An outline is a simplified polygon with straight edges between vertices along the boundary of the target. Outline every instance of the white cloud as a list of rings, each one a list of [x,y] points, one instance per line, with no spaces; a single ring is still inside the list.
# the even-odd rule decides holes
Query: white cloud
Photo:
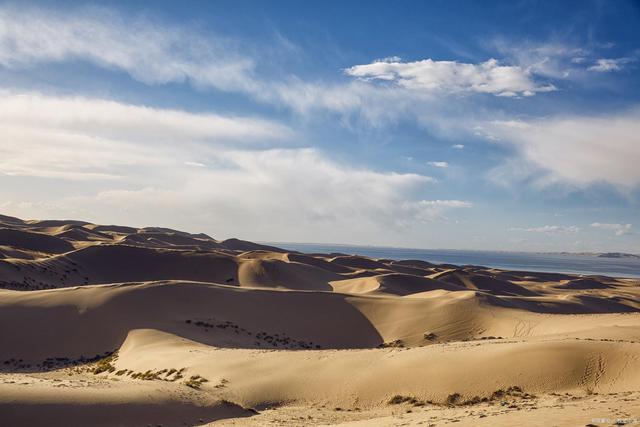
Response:
[[[249,46],[194,26],[187,29],[139,15],[125,16],[111,9],[97,8],[71,8],[63,13],[46,9],[0,6],[0,66],[18,69],[28,69],[44,63],[65,63],[75,61],[86,61],[98,67],[125,73],[135,80],[148,84],[185,83],[195,87],[241,93],[259,102],[286,108],[296,113],[310,117],[323,117],[317,113],[339,114],[343,124],[348,126],[360,121],[376,127],[412,118],[435,133],[459,132],[460,124],[448,117],[461,114],[473,115],[477,110],[451,102],[444,106],[439,96],[446,94],[469,93],[490,93],[500,96],[528,96],[543,91],[555,90],[552,85],[534,82],[534,72],[517,65],[500,65],[495,59],[478,64],[428,60],[402,64],[399,57],[391,57],[366,65],[357,65],[346,70],[353,76],[371,74],[344,82],[305,81],[283,69],[273,74],[273,59],[264,52],[264,47]],[[392,73],[395,84],[377,84],[373,81],[386,77],[388,73],[379,73],[376,67],[397,67]]]
[[[449,165],[448,162],[442,161],[430,161],[432,162],[428,162],[428,165],[438,168],[448,168]]]
[[[342,83],[329,83],[322,81],[305,81],[287,72],[284,78],[268,79],[258,66],[261,49],[241,45],[239,42],[193,28],[188,29],[138,16],[124,16],[111,9],[97,8],[71,9],[63,13],[45,9],[0,7],[0,66],[18,69],[27,69],[45,63],[62,63],[74,61],[86,61],[98,67],[127,73],[132,79],[151,85],[173,83],[186,83],[198,88],[214,89],[245,94],[260,102],[282,106],[304,115],[326,110],[347,117],[355,115],[370,124],[382,124],[395,119],[410,110],[418,98],[407,92],[378,87],[358,81]]]
[[[560,80],[579,76],[583,74],[583,67],[577,67],[582,62],[581,58],[590,54],[588,49],[569,44],[563,41],[532,42],[528,41],[515,41],[502,38],[497,38],[489,42],[490,47],[495,49],[503,55],[512,63],[517,65],[532,74]]]
[[[184,165],[195,167],[206,167],[206,165],[202,163],[199,162],[187,161],[183,163],[186,164]]]
[[[632,62],[632,58],[625,58],[609,59],[604,58],[600,59],[597,59],[596,63],[588,68],[591,71],[600,72],[620,71],[626,63]]]
[[[453,150],[454,149],[461,150],[465,148],[466,147],[462,144],[456,144],[452,145]]]
[[[578,232],[580,228],[576,226],[569,226],[549,225],[545,225],[545,226],[525,228],[510,228],[509,231],[520,231],[538,233],[542,233],[551,235],[562,234],[574,234]]]
[[[447,220],[445,213],[451,210],[470,208],[474,205],[471,202],[458,200],[420,200],[422,201],[405,203],[402,209],[405,212],[410,213],[410,218],[423,222],[429,222]]]
[[[600,116],[588,116],[560,117],[526,121],[497,121],[483,124],[481,128],[485,135],[490,140],[512,145],[516,150],[521,160],[535,167],[510,162],[503,168],[493,174],[507,179],[514,172],[520,175],[519,180],[541,171],[543,178],[537,182],[543,185],[560,182],[578,186],[584,186],[600,182],[606,182],[622,188],[631,188],[640,184],[640,108],[628,111]]]
[[[0,95],[0,171],[5,174],[78,179],[112,179],[120,177],[120,168],[132,166],[161,167],[180,159],[184,162],[195,161],[189,157],[199,155],[208,148],[226,145],[235,146],[287,140],[292,136],[292,130],[275,122],[253,118],[189,113],[182,111],[144,107],[98,99],[53,97],[34,93],[18,94],[4,91]],[[176,146],[183,146],[177,159],[167,153],[176,152]],[[193,151],[190,155],[186,147],[191,147]]]
[[[157,84],[190,82],[196,85],[213,87],[225,90],[252,90],[253,81],[250,75],[255,65],[251,59],[238,55],[227,47],[232,41],[188,32],[142,18],[126,17],[108,9],[100,8],[90,8],[71,10],[63,13],[51,10],[5,7],[0,9],[0,65],[8,67],[23,67],[36,63],[84,60],[105,68],[122,70],[135,79],[148,84]]]
[[[419,203],[423,206],[437,207],[448,208],[468,208],[472,207],[472,203],[467,201],[455,200],[432,200],[430,201],[424,200]]]
[[[55,97],[36,94],[5,93],[0,102],[0,171],[5,174],[47,178],[45,187],[31,186],[27,195],[10,188],[0,189],[8,213],[30,217],[40,217],[47,211],[58,217],[78,216],[99,222],[167,225],[259,239],[317,240],[330,238],[336,241],[385,242],[384,238],[395,238],[398,230],[441,218],[442,212],[468,205],[449,201],[424,201],[421,195],[435,180],[427,176],[409,173],[382,172],[341,163],[312,148],[282,148],[292,131],[278,123],[243,117],[231,117],[143,107],[96,99]]]
[[[96,66],[126,73],[132,78],[149,85],[173,83],[186,83],[198,88],[208,88],[245,94],[261,102],[284,106],[300,114],[307,114],[317,110],[330,111],[347,116],[355,112],[371,123],[384,121],[391,116],[396,117],[412,102],[403,98],[403,93],[387,90],[358,82],[331,84],[320,81],[309,82],[290,75],[280,80],[267,80],[256,68],[257,49],[240,46],[236,41],[197,30],[183,28],[137,16],[124,16],[111,9],[97,8],[73,9],[64,13],[43,9],[0,7],[0,66],[18,69],[30,68],[43,63],[60,63],[80,60],[89,62]],[[397,107],[391,110],[387,107],[391,101]]]
[[[538,85],[528,71],[518,66],[499,65],[498,61],[493,59],[477,64],[461,63],[454,61],[435,61],[431,59],[412,62],[380,61],[362,65],[357,65],[346,69],[345,74],[367,80],[376,80],[392,82],[403,88],[417,91],[455,93],[467,92],[488,93],[500,96],[530,96],[538,92],[545,92],[555,90],[552,85]]]
[[[120,103],[115,101],[92,98],[48,96],[36,93],[14,93],[0,90],[0,122],[16,126],[35,127],[56,130],[72,129],[94,135],[101,135],[116,139],[126,138],[130,140],[174,143],[179,139],[183,139],[221,143],[247,144],[268,140],[285,139],[292,136],[292,130],[276,122],[258,118],[229,116],[207,113],[191,113],[179,110],[165,109]]]
[[[596,228],[613,231],[616,236],[620,236],[628,234],[632,234],[631,233],[632,224],[628,224],[606,223],[599,223],[598,222],[590,224],[590,226]]]
[[[582,84],[592,86],[593,72],[599,72],[603,73],[622,70],[626,65],[638,60],[638,51],[632,51],[626,57],[612,58],[603,58],[602,55],[613,45],[592,43],[579,46],[563,40],[555,40],[539,43],[528,41],[515,42],[511,40],[497,38],[493,40],[490,47],[497,49],[510,63],[517,65],[534,75],[560,80],[572,80]]]
[[[243,151],[233,150],[218,152],[214,156],[217,163],[226,166],[218,168],[192,168],[190,173],[174,170],[166,177],[151,185],[129,189],[115,189],[103,191],[91,196],[69,197],[62,200],[69,209],[88,207],[95,210],[88,218],[109,214],[112,222],[128,219],[130,223],[145,224],[156,223],[209,231],[216,235],[239,236],[260,240],[269,239],[319,241],[317,240],[380,242],[420,223],[446,219],[441,213],[453,209],[471,206],[464,202],[450,201],[425,201],[415,196],[433,180],[421,175],[378,172],[363,168],[355,168],[333,161],[316,149],[270,149]]]

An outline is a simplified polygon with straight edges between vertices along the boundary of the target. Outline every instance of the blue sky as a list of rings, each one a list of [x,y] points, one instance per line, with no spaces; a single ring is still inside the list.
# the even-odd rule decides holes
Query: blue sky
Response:
[[[441,248],[547,251],[640,251],[640,3],[630,1],[336,2],[102,2],[0,2],[0,212],[27,218],[76,218],[103,223],[169,226],[224,238],[233,236],[252,240],[345,243]]]

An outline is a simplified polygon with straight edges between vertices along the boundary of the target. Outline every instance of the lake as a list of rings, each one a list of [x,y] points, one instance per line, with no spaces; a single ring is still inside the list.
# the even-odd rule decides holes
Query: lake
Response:
[[[475,265],[510,270],[538,271],[581,274],[590,275],[603,275],[619,277],[640,277],[640,258],[606,258],[589,255],[486,251],[462,250],[447,250],[417,249],[329,244],[299,243],[272,243],[272,245],[291,250],[308,253],[338,253],[396,260],[407,259],[414,259],[427,261],[433,263],[443,263],[461,265]]]

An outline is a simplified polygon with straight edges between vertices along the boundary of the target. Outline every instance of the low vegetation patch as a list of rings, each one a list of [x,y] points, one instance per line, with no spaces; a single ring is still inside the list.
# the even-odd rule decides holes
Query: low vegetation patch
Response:
[[[207,379],[199,375],[192,375],[185,383],[186,386],[196,389],[200,389],[202,384],[209,381]]]
[[[482,403],[492,403],[498,401],[500,401],[502,405],[508,404],[507,399],[516,400],[524,400],[533,399],[537,396],[527,393],[526,394],[520,386],[512,386],[505,389],[500,389],[495,391],[488,397],[473,396],[472,398],[466,400],[462,400],[462,395],[459,393],[454,393],[449,395],[446,400],[446,404],[450,406],[459,405],[472,405]]]
[[[447,397],[446,402],[447,405],[451,406],[459,404],[462,397],[461,394],[457,393],[452,393]]]
[[[227,379],[223,378],[219,381],[221,382],[214,387],[217,388],[225,388],[226,386],[229,382]]]
[[[434,333],[425,333],[424,335],[424,339],[428,341],[434,341],[436,340],[438,336]]]
[[[486,397],[474,396],[468,399],[464,399],[462,394],[457,392],[448,395],[444,402],[439,404],[429,400],[425,401],[413,396],[403,395],[396,395],[389,399],[388,404],[393,405],[397,405],[406,404],[415,406],[434,405],[459,406],[474,405],[482,403],[489,403],[500,402],[501,405],[513,404],[517,400],[522,400],[533,399],[537,396],[524,392],[522,388],[518,386],[512,386],[506,389],[500,389],[493,392],[490,396]]]
[[[144,372],[135,372],[131,370],[118,371],[115,375],[124,375],[129,376],[133,379],[145,380],[148,381],[159,380],[163,381],[174,382],[184,377],[183,375],[185,368],[176,369],[172,368],[170,369],[164,369],[157,371],[152,370],[148,370]]]
[[[268,348],[299,349],[322,349],[321,345],[315,343],[310,341],[299,340],[291,337],[284,333],[269,333],[265,331],[253,332],[231,321],[220,322],[213,319],[204,320],[196,319],[186,319],[185,323],[202,329],[205,332],[212,332],[216,330],[240,336],[252,337],[255,347]]]
[[[96,373],[111,372],[116,369],[112,364],[117,358],[117,354],[115,350],[109,351],[90,357],[81,356],[77,358],[63,357],[59,356],[46,358],[40,362],[34,362],[30,363],[20,358],[10,358],[5,360],[0,363],[0,371],[28,370],[47,371],[65,368],[73,368],[80,371]]]
[[[404,348],[405,344],[403,340],[400,339],[389,342],[386,342],[379,345],[378,347],[381,348]]]
[[[464,338],[459,341],[464,342],[465,342],[481,340],[491,340],[504,339],[503,337],[499,336],[482,336],[484,337],[480,337],[474,338],[476,337],[470,337]]]
[[[118,356],[117,352],[112,353],[112,354],[97,361],[96,365],[93,369],[93,373],[97,375],[104,372],[112,373],[117,370],[113,363],[117,360]]]
[[[425,402],[416,398],[412,396],[394,395],[388,402],[388,403],[393,405],[406,404],[410,404],[416,406],[424,406]]]
[[[151,381],[160,379],[160,373],[149,370],[146,370],[148,371],[141,373],[143,372],[133,373],[130,378],[137,379]]]

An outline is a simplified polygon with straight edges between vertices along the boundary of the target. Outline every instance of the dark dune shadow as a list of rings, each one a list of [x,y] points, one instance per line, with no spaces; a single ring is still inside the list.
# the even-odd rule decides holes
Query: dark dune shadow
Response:
[[[579,295],[575,297],[580,300],[580,304],[588,308],[595,310],[601,310],[598,312],[607,312],[611,313],[622,312],[636,312],[640,311],[639,309],[627,305],[619,302],[618,298],[607,298],[588,295]]]
[[[522,286],[494,277],[461,269],[458,269],[453,271],[440,274],[436,278],[440,281],[471,289],[475,289],[486,292],[489,292],[494,295],[515,296],[535,296],[539,294]]]
[[[87,272],[88,284],[118,283],[132,281],[177,280],[190,280],[223,283],[229,278],[237,278],[237,261],[231,256],[215,252],[199,252],[164,249],[158,249],[121,245],[101,245],[88,247],[65,255],[64,257],[80,265]]]
[[[82,302],[82,293],[93,289],[85,287],[42,292],[40,300],[29,298],[29,302],[0,307],[0,369],[23,372],[51,369],[62,366],[65,362],[48,367],[43,365],[44,361],[58,358],[77,361],[82,357],[87,359],[119,349],[130,331],[136,329],[156,329],[207,345],[220,347],[301,350],[310,349],[373,348],[382,343],[382,338],[369,320],[347,301],[347,296],[338,293],[259,290],[197,283],[169,283],[162,282],[149,285],[117,285],[104,287],[102,295],[94,294],[91,298],[105,298],[104,302],[94,308],[80,309],[76,304]],[[66,293],[70,298],[58,294],[57,304],[51,303],[53,294]],[[3,361],[22,359],[22,361],[3,365]]]
[[[74,249],[71,243],[63,239],[50,235],[30,232],[25,230],[9,228],[0,228],[0,241],[2,245],[9,246],[20,249],[28,250],[51,253],[62,253],[70,251]]]
[[[245,409],[236,404],[228,402],[221,402],[213,406],[198,406],[191,403],[175,401],[169,401],[156,404],[140,402],[128,402],[124,403],[104,402],[85,404],[71,402],[62,400],[58,402],[22,402],[17,398],[15,402],[0,404],[0,424],[7,426],[62,426],[66,427],[107,426],[137,427],[150,425],[175,426],[194,426],[203,425],[220,419],[247,417],[254,415],[255,411]]]
[[[369,258],[357,256],[338,256],[330,260],[330,262],[347,267],[351,268],[360,269],[388,269],[388,266],[382,262]]]
[[[427,270],[434,267],[437,267],[438,265],[425,261],[419,260],[395,260],[389,263],[395,265],[406,266],[413,267],[418,269]]]
[[[523,280],[537,282],[546,282],[568,280],[577,278],[578,276],[569,274],[559,273],[535,272],[511,270],[507,271],[503,271],[496,274],[496,276],[506,280]]]
[[[591,278],[582,278],[573,280],[565,284],[557,286],[560,289],[584,290],[593,289],[606,289],[611,288],[611,286],[598,280]]]
[[[332,263],[320,257],[315,257],[303,254],[292,252],[294,253],[289,253],[287,257],[290,262],[295,262],[313,266],[332,272],[337,273],[348,273],[354,271],[349,268],[336,263]]]
[[[439,289],[451,291],[463,291],[467,288],[453,284],[424,277],[395,273],[379,276],[378,280],[381,286],[381,290],[386,293],[396,295],[402,296]]]
[[[492,304],[502,307],[520,309],[538,313],[553,314],[599,314],[629,312],[639,312],[640,310],[631,306],[605,298],[592,296],[578,295],[575,298],[579,301],[570,301],[546,300],[534,297],[503,297],[488,295],[484,297]]]

